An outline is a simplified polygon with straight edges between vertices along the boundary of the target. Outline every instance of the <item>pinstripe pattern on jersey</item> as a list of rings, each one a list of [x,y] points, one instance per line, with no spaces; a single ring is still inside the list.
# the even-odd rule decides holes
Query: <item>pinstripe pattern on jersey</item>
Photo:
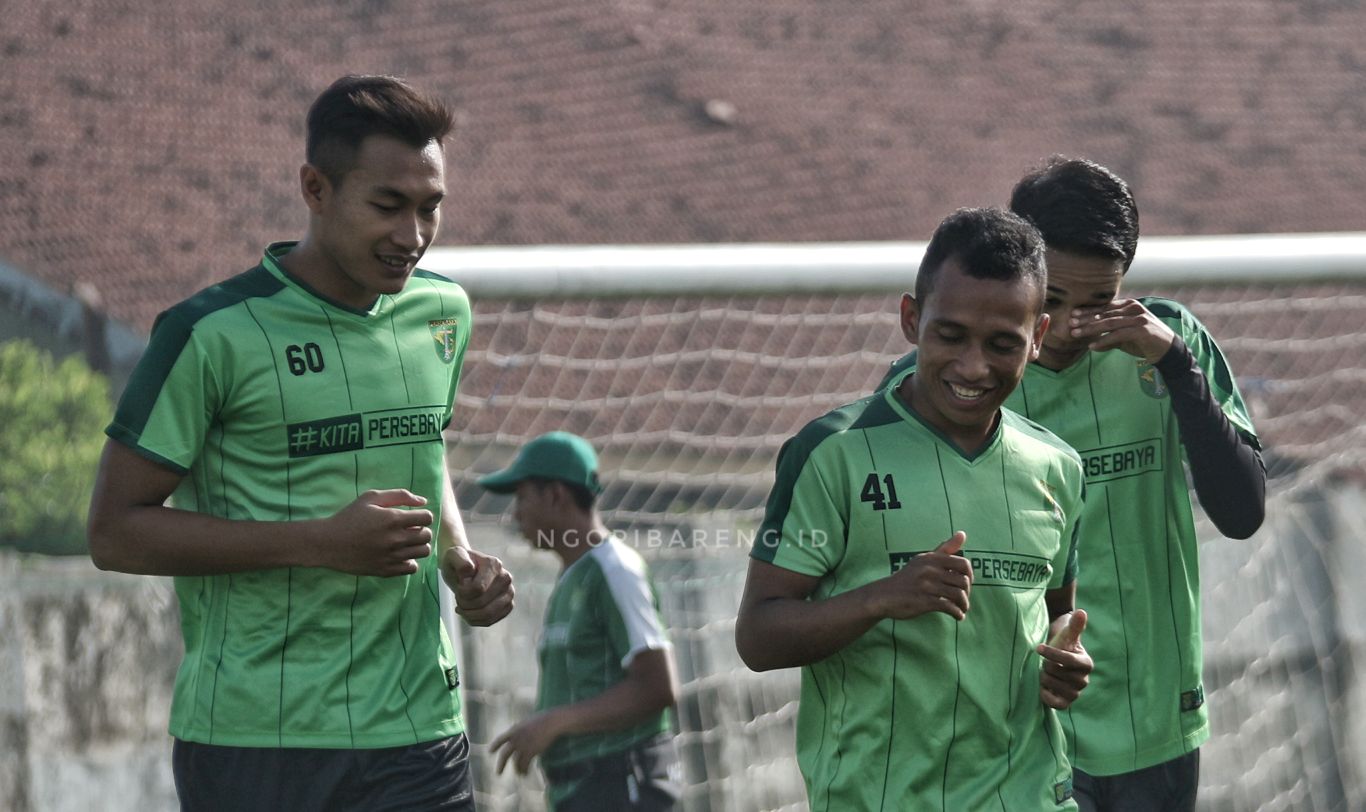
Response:
[[[823,600],[888,575],[917,552],[932,549],[960,528],[969,531],[965,553],[990,561],[997,551],[1047,563],[1049,581],[999,582],[1009,589],[974,588],[972,610],[962,624],[938,613],[905,620],[884,620],[835,655],[804,667],[798,723],[799,760],[813,810],[928,808],[935,809],[981,808],[984,801],[1010,809],[1071,808],[1069,802],[1054,804],[1054,785],[1068,778],[1067,758],[1048,741],[1063,739],[1054,713],[1044,711],[1038,697],[1038,662],[1033,650],[1048,628],[1042,591],[1069,581],[1075,571],[1075,516],[1080,512],[1081,468],[1077,455],[1039,426],[1014,415],[1004,416],[987,447],[973,454],[964,454],[888,393],[881,393],[818,418],[785,444],[763,526],[775,544],[756,544],[752,556],[818,579],[811,600]],[[871,489],[895,487],[896,498],[873,498]],[[1050,493],[1056,493],[1068,517],[1054,516]],[[820,529],[828,530],[829,544],[815,543]]]
[[[438,426],[448,424],[469,328],[468,300],[458,286],[439,276],[421,273],[401,294],[380,297],[370,311],[360,312],[321,299],[280,269],[273,258],[288,249],[272,246],[262,264],[163,313],[147,356],[134,377],[147,387],[122,400],[109,436],[186,475],[173,498],[177,506],[231,519],[293,521],[329,516],[370,488],[403,487],[425,496],[434,513],[439,511],[444,455]],[[191,740],[241,746],[386,747],[439,738],[462,731],[458,699],[446,674],[454,658],[440,625],[435,558],[429,555],[414,576],[384,579],[303,567],[176,580],[188,653],[179,674],[172,714],[172,734]],[[343,408],[353,414],[359,430],[374,433],[360,446],[299,457],[288,452],[286,425],[310,425]],[[445,357],[431,345],[436,322],[448,331]],[[308,346],[308,364],[286,369],[286,360]]]
[[[1191,501],[1181,460],[1183,451],[1168,396],[1143,385],[1143,376],[1157,374],[1138,360],[1119,351],[1087,354],[1084,362],[1056,373],[1031,364],[1018,391],[1007,403],[1043,423],[1078,449],[1087,465],[1089,494],[1081,543],[1087,574],[1079,581],[1077,603],[1090,613],[1086,645],[1099,667],[1086,691],[1067,713],[1068,741],[1079,767],[1094,775],[1111,775],[1150,767],[1185,754],[1209,738],[1208,714],[1203,706],[1183,711],[1181,693],[1202,690],[1198,556]],[[1139,301],[1183,339],[1205,375],[1211,392],[1236,430],[1256,446],[1260,446],[1228,363],[1212,337],[1189,310],[1171,299],[1143,298]],[[1101,461],[1127,449],[1152,450],[1152,462],[1115,473],[1106,472]]]

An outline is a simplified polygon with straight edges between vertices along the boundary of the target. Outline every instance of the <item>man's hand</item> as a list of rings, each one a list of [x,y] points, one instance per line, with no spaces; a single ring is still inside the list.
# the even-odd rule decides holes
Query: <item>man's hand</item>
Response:
[[[490,626],[507,616],[513,609],[515,591],[512,584],[512,576],[504,567],[500,559],[477,552],[457,544],[446,551],[441,561],[442,576],[456,595],[456,612],[472,626]]]
[[[969,597],[973,576],[972,564],[965,558],[958,554],[966,540],[966,533],[958,531],[932,551],[916,555],[899,571],[874,583],[873,610],[882,618],[907,619],[931,612],[942,612],[962,621],[970,608]]]
[[[1058,710],[1064,710],[1072,704],[1089,682],[1089,675],[1093,669],[1093,661],[1080,642],[1080,637],[1085,627],[1087,618],[1085,611],[1080,608],[1054,619],[1050,625],[1048,642],[1037,647],[1037,651],[1044,659],[1040,680],[1041,684],[1040,698],[1045,705]]]
[[[1155,365],[1173,344],[1175,333],[1135,299],[1116,299],[1104,305],[1073,309],[1070,319],[1071,336],[1090,340],[1089,349],[1100,351],[1118,349]]]
[[[518,774],[523,776],[528,771],[531,761],[551,746],[562,734],[557,715],[553,709],[533,716],[506,730],[491,742],[490,751],[497,754],[496,773],[501,774],[506,764],[511,760]]]
[[[417,560],[430,555],[434,515],[430,510],[420,509],[426,502],[425,498],[404,489],[367,491],[325,522],[325,531],[317,552],[318,565],[354,575],[389,576],[409,575],[418,571]]]

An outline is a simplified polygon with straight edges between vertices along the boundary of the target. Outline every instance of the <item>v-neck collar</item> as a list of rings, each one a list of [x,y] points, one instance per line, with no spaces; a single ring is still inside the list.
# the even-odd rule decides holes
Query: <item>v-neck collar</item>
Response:
[[[908,404],[903,402],[897,394],[897,390],[903,381],[916,372],[913,367],[899,376],[883,390],[883,395],[890,407],[905,420],[914,422],[921,426],[949,450],[969,463],[976,463],[996,447],[1000,443],[1002,421],[999,408],[992,431],[985,442],[973,453],[966,452],[944,433],[933,425]]]
[[[387,298],[386,294],[378,294],[375,301],[369,309],[360,309],[339,302],[323,294],[301,279],[285,270],[280,260],[297,245],[297,241],[286,241],[269,244],[264,252],[262,264],[267,270],[286,284],[330,309],[340,312],[348,316],[366,319],[379,315]]]

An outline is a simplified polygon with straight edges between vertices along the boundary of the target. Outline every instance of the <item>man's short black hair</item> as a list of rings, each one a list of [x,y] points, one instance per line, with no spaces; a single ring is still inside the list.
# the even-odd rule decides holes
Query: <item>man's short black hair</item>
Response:
[[[356,155],[363,140],[372,135],[390,136],[419,149],[432,142],[442,144],[454,125],[451,110],[441,102],[418,91],[402,80],[391,76],[365,75],[348,75],[337,80],[314,101],[307,114],[306,161],[319,169],[335,186],[354,167]]]
[[[1039,229],[1048,248],[1070,253],[1121,261],[1123,273],[1127,271],[1135,255],[1139,234],[1139,218],[1137,206],[1126,182],[1109,169],[1092,161],[1055,155],[1041,167],[1026,174],[1015,186],[1010,201],[1010,209],[1032,223]]]
[[[1045,273],[1044,243],[1037,229],[1018,215],[1002,208],[961,208],[940,222],[927,247],[917,275],[915,297],[923,306],[932,292],[940,270],[949,259],[956,259],[966,275],[975,278],[1008,281],[1025,278],[1039,293],[1039,307],[1042,308]]]

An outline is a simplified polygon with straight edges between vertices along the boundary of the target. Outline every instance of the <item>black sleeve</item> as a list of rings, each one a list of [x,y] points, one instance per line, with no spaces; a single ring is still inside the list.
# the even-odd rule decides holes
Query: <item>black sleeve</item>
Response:
[[[1171,347],[1155,366],[1169,386],[1171,400],[1199,502],[1215,525],[1225,536],[1240,539],[1248,538],[1261,526],[1265,513],[1266,469],[1255,442],[1237,431],[1212,396],[1205,376],[1186,344],[1178,335]]]

